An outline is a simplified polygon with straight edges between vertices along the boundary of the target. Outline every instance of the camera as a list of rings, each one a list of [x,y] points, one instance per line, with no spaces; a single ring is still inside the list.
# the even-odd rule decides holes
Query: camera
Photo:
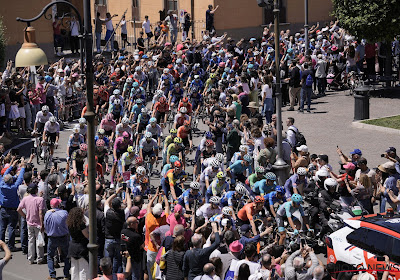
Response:
[[[383,159],[386,155],[385,154],[381,154],[381,156]]]

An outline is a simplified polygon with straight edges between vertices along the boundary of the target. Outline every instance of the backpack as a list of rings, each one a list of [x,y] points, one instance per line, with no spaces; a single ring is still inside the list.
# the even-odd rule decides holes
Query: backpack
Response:
[[[306,140],[303,134],[297,130],[296,132],[294,129],[289,129],[295,133],[296,141],[295,147],[300,147],[302,145],[306,145]]]
[[[313,84],[313,78],[311,74],[308,74],[307,78],[306,79],[306,85],[307,87],[311,87]]]

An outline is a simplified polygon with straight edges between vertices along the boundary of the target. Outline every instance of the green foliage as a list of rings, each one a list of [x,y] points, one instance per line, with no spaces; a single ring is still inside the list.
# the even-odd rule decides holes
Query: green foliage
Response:
[[[332,0],[333,4],[333,14],[339,21],[341,26],[347,30],[353,35],[360,39],[363,38],[374,42],[386,40],[391,41],[395,35],[400,34],[400,0]]]
[[[5,58],[6,50],[7,41],[5,33],[5,26],[4,26],[2,17],[0,17],[0,66],[2,66],[4,62]]]

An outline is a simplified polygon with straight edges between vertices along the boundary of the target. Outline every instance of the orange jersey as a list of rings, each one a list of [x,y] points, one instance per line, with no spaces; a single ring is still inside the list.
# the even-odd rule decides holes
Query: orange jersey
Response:
[[[253,220],[253,216],[254,216],[256,212],[255,210],[254,203],[249,203],[244,206],[244,207],[240,209],[237,215],[240,220],[244,221],[248,221]]]

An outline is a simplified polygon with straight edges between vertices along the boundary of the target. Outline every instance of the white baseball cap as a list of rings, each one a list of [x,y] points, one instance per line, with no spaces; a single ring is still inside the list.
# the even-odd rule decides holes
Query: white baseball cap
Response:
[[[298,150],[296,151],[303,152],[307,153],[308,151],[308,147],[305,145],[300,145],[302,146],[295,148]]]

